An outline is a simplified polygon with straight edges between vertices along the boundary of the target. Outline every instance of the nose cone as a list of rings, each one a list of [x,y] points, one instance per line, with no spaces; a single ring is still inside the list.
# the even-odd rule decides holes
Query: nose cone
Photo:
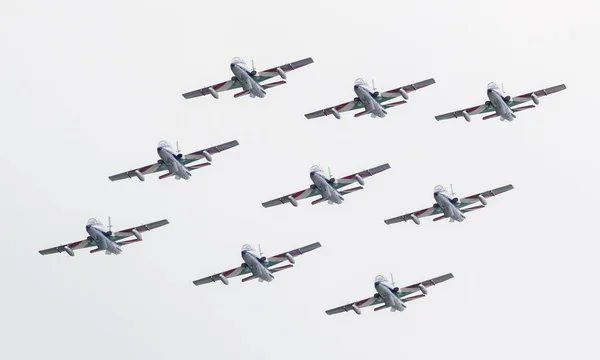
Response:
[[[230,65],[230,68],[234,68],[236,64],[237,63],[233,63],[233,61]]]
[[[489,88],[487,89],[487,93],[489,93],[493,92],[493,89]]]

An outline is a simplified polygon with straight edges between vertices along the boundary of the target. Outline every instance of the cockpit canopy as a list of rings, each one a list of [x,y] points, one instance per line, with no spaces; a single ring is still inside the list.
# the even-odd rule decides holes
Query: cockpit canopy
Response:
[[[378,275],[376,276],[374,281],[377,282],[385,282],[389,281],[387,279],[384,275]]]
[[[92,225],[90,226],[97,225],[102,225],[102,223],[96,219],[94,218],[90,218],[89,220],[88,218],[87,225]]]
[[[311,174],[312,173],[318,172],[323,173],[323,171],[319,165],[313,165],[310,170]]]
[[[164,140],[163,140],[158,143],[157,148],[170,148],[168,149],[172,148],[170,144],[168,144],[170,143]]]
[[[447,192],[444,186],[440,185],[436,185],[434,188],[434,193],[445,193]]]
[[[246,245],[243,245],[241,250],[244,251],[254,251],[254,250],[253,246],[249,244],[244,244]]]
[[[364,79],[360,78],[359,78],[355,80],[354,85],[357,86],[363,85],[364,86],[368,86],[368,84]]]
[[[498,85],[494,82],[490,82],[489,84],[488,82],[487,89],[492,89],[499,90],[499,89]]]
[[[245,62],[242,58],[238,57],[234,57],[231,61],[232,64],[245,64]]]

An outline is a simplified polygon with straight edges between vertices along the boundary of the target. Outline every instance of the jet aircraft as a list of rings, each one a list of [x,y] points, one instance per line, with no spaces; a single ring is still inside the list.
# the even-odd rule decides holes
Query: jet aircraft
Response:
[[[91,217],[87,222],[86,229],[88,236],[86,239],[74,242],[66,245],[62,245],[39,251],[40,255],[46,255],[64,252],[71,256],[75,256],[74,250],[76,250],[95,246],[96,248],[91,250],[90,254],[104,250],[107,255],[113,254],[117,255],[122,252],[121,247],[136,242],[142,241],[142,237],[141,233],[169,224],[166,219],[127,229],[118,231],[113,233],[110,229],[113,226],[109,225],[109,230],[99,221]],[[132,235],[134,239],[124,240]]]
[[[219,92],[235,89],[241,87],[243,91],[239,92],[234,95],[235,98],[246,95],[250,95],[251,99],[256,97],[263,98],[266,96],[266,89],[286,84],[287,75],[286,73],[307,65],[313,63],[313,58],[307,58],[291,63],[272,68],[258,73],[254,69],[250,69],[243,59],[236,57],[231,60],[230,68],[234,75],[230,80],[183,94],[184,98],[188,99],[211,94],[215,99],[219,98]],[[267,84],[259,84],[278,75],[284,80],[274,82]]]
[[[186,180],[192,176],[190,171],[211,165],[212,159],[212,155],[239,145],[237,141],[232,141],[184,155],[174,150],[168,142],[163,140],[158,143],[157,152],[160,158],[156,163],[136,169],[110,176],[108,177],[112,181],[127,179],[135,176],[141,181],[145,181],[145,175],[161,171],[168,170],[166,174],[160,175],[158,179],[162,179],[173,176],[178,180],[182,178]],[[201,159],[206,159],[208,162],[190,166],[185,165]]]
[[[287,203],[291,203],[295,207],[299,206],[297,200],[319,195],[322,197],[312,202],[313,205],[326,201],[330,204],[341,204],[344,200],[343,195],[351,193],[363,189],[362,185],[350,189],[338,191],[341,188],[353,183],[357,182],[361,185],[365,184],[364,179],[374,175],[390,168],[388,163],[337,179],[331,177],[328,179],[324,174],[320,167],[315,165],[311,168],[310,177],[313,183],[309,188],[269,201],[263,203],[262,206],[266,208]]]
[[[488,84],[487,91],[488,100],[483,105],[475,106],[436,116],[435,117],[437,121],[455,118],[462,116],[467,122],[471,122],[471,115],[490,112],[495,113],[483,117],[483,120],[498,117],[502,120],[513,121],[516,117],[515,113],[536,107],[539,103],[539,98],[567,89],[564,84],[520,95],[512,98],[496,85],[494,82]],[[514,107],[531,100],[535,105],[528,105],[519,107]]]
[[[310,113],[304,115],[307,119],[311,119],[323,116],[332,115],[338,119],[341,119],[340,112],[355,110],[364,108],[365,110],[354,115],[356,117],[368,114],[373,118],[377,117],[384,118],[387,114],[386,109],[391,108],[406,103],[408,99],[408,93],[436,83],[433,78],[380,93],[373,88],[370,88],[363,79],[359,78],[354,82],[354,90],[356,97],[351,101]],[[383,104],[385,102],[393,99],[402,96],[403,100],[391,103]]]
[[[381,304],[383,304],[373,310],[377,311],[390,308],[391,312],[400,311],[404,311],[406,307],[405,303],[426,296],[428,292],[427,288],[450,279],[454,277],[452,273],[444,275],[402,288],[394,287],[394,284],[389,282],[384,275],[378,275],[375,279],[374,286],[377,292],[372,297],[327,310],[326,314],[331,315],[352,310],[359,315],[361,314],[361,308]],[[406,297],[418,291],[421,293],[408,297]]]
[[[505,192],[514,189],[513,185],[509,184],[498,188],[486,191],[466,197],[461,199],[455,198],[453,192],[451,195],[442,185],[437,185],[434,189],[434,198],[436,203],[431,207],[386,220],[385,223],[389,225],[394,223],[411,220],[418,225],[420,224],[420,218],[440,214],[442,215],[433,219],[434,222],[442,219],[449,218],[451,222],[462,222],[465,218],[464,213],[483,208],[488,204],[487,199]],[[468,208],[463,208],[478,202],[482,204]]]
[[[317,242],[312,244],[267,258],[255,250],[252,246],[247,244],[242,247],[241,254],[243,262],[239,267],[219,273],[200,279],[193,281],[196,286],[213,282],[220,281],[227,285],[229,284],[229,278],[251,273],[251,275],[242,279],[242,283],[256,278],[260,282],[266,281],[271,282],[274,278],[273,273],[278,272],[293,267],[296,257],[321,247],[321,243]],[[290,263],[279,267],[271,268],[287,260]]]

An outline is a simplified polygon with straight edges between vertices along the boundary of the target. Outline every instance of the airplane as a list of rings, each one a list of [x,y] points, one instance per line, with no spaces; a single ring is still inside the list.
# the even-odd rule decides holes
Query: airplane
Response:
[[[145,181],[145,175],[161,171],[168,170],[168,173],[159,176],[159,180],[172,176],[177,180],[182,178],[186,180],[191,177],[190,171],[211,165],[212,159],[212,155],[239,145],[237,140],[232,141],[184,155],[179,152],[179,148],[176,152],[167,141],[162,140],[158,144],[157,151],[160,158],[156,163],[132,170],[110,176],[108,177],[112,181],[127,179],[135,176],[141,181]],[[186,167],[187,164],[205,158],[208,162]]]
[[[330,204],[341,204],[344,200],[343,195],[351,193],[363,189],[362,185],[350,189],[339,191],[339,189],[357,181],[361,185],[365,184],[364,179],[390,168],[388,163],[337,179],[331,177],[328,179],[324,174],[320,167],[316,165],[311,167],[310,176],[313,183],[308,189],[303,190],[269,201],[263,203],[262,206],[266,208],[287,203],[291,203],[295,207],[299,206],[297,200],[319,195],[322,197],[312,202],[312,205],[326,201]]]
[[[374,312],[388,308],[393,312],[398,311],[402,312],[407,308],[405,303],[426,296],[428,292],[427,288],[448,280],[454,277],[452,272],[444,275],[402,288],[394,287],[393,279],[391,284],[384,275],[379,275],[375,278],[374,285],[377,292],[372,297],[341,306],[326,311],[326,314],[331,315],[352,310],[358,315],[362,314],[360,308],[376,305],[383,303],[384,304],[374,309]],[[419,291],[422,293],[409,297],[405,297]]]
[[[229,284],[229,278],[251,273],[251,275],[242,279],[242,283],[256,278],[260,282],[271,282],[274,278],[273,273],[278,272],[293,267],[296,257],[321,247],[321,243],[317,242],[312,244],[267,258],[263,256],[261,252],[257,252],[252,246],[247,244],[242,247],[241,255],[244,262],[238,267],[200,279],[193,281],[196,286],[213,282],[220,281],[226,285]],[[274,268],[270,268],[287,260],[290,264]]]
[[[141,233],[169,224],[168,220],[165,219],[147,224],[142,225],[115,232],[111,232],[110,217],[109,220],[109,230],[99,221],[94,218],[90,218],[87,222],[86,226],[86,230],[89,235],[86,239],[74,242],[66,245],[62,245],[39,251],[40,255],[46,255],[65,252],[71,256],[75,256],[74,250],[97,246],[89,252],[94,253],[105,250],[106,255],[114,254],[117,255],[122,252],[121,247],[133,243],[143,241]],[[133,235],[135,239],[123,240]]]
[[[462,222],[465,218],[464,213],[483,208],[488,204],[487,199],[508,191],[514,189],[513,185],[509,184],[501,187],[476,194],[460,199],[454,197],[454,193],[449,194],[447,190],[442,185],[437,185],[434,189],[434,198],[436,202],[432,207],[424,209],[393,218],[383,221],[388,225],[404,221],[412,220],[415,224],[420,225],[420,218],[440,214],[442,215],[433,219],[433,221],[438,221],[449,217],[449,222]],[[482,204],[468,208],[463,208],[478,202]]]
[[[236,57],[231,60],[230,68],[234,75],[230,80],[183,94],[184,98],[188,99],[211,94],[215,99],[219,98],[219,92],[240,88],[244,91],[234,94],[235,98],[249,94],[251,98],[264,98],[266,95],[266,89],[286,84],[287,75],[286,73],[307,65],[313,63],[313,59],[309,57],[301,60],[263,71],[257,73],[254,67],[251,70],[242,58]],[[259,83],[279,75],[283,80],[267,84],[261,84]]]
[[[539,103],[539,98],[567,89],[564,84],[520,95],[512,98],[497,86],[494,82],[488,84],[487,89],[487,95],[489,100],[482,105],[470,107],[465,109],[452,112],[436,116],[434,117],[437,121],[455,118],[462,116],[467,122],[471,122],[471,115],[490,112],[494,112],[494,114],[484,116],[482,120],[485,120],[499,116],[501,121],[513,121],[516,117],[515,113],[536,107]],[[520,107],[514,107],[529,101],[533,101],[534,105],[528,105]]]
[[[406,103],[408,99],[408,93],[415,91],[435,83],[433,78],[380,93],[373,88],[370,88],[363,79],[359,78],[354,82],[354,90],[356,97],[351,101],[306,114],[305,115],[306,119],[311,119],[334,114],[334,118],[341,119],[341,112],[349,111],[364,108],[365,110],[354,115],[355,118],[363,115],[370,114],[372,118],[378,117],[383,118],[387,115],[386,109],[391,108]],[[405,100],[386,104],[382,103],[391,100],[400,96]]]

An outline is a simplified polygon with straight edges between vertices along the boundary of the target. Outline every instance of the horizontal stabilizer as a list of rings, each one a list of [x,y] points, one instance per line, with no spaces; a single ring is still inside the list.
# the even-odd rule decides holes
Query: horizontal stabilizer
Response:
[[[437,221],[441,220],[445,218],[447,218],[447,217],[446,215],[442,215],[442,216],[437,217],[433,219],[434,222]]]
[[[245,282],[251,280],[258,278],[257,277],[253,275],[250,276],[242,279],[242,282]]]
[[[240,97],[241,96],[248,95],[250,92],[250,90],[247,90],[234,94],[234,98]]]
[[[160,175],[159,178],[160,179],[164,179],[174,175],[173,173],[165,173],[167,174]]]
[[[191,166],[188,166],[187,169],[191,171],[191,170],[195,170],[203,167],[211,165],[210,161],[205,163],[199,164]]]
[[[403,298],[402,300],[403,302],[407,302],[418,299],[419,298],[425,297],[427,295],[421,294],[417,294],[419,295],[415,295],[407,298]]]
[[[322,198],[312,201],[311,204],[314,205],[322,202],[328,200],[326,199],[322,197]]]
[[[277,272],[290,268],[291,268],[295,265],[289,264],[283,266],[271,269],[270,268],[270,272],[274,273]]]
[[[363,188],[362,186],[358,186],[353,188],[340,191],[338,192],[342,195],[344,195],[360,190],[364,189]]]
[[[264,89],[272,88],[278,86],[282,85],[287,83],[288,82],[281,80],[283,81],[279,81],[267,84],[261,85]]]
[[[490,119],[496,117],[497,117],[500,115],[496,113],[497,114],[488,115],[483,117],[482,120],[485,120]]]
[[[377,311],[385,309],[389,306],[386,305],[381,305],[383,306],[380,306],[374,309],[374,311]]]
[[[404,100],[400,101],[387,104],[384,104],[383,107],[385,109],[391,108],[402,104],[404,104],[407,102]]]
[[[371,113],[371,111],[367,110],[366,111],[360,112],[355,114],[354,117],[358,117]]]
[[[533,108],[537,107],[534,105],[528,105],[526,106],[519,107],[517,108],[513,108],[512,110],[513,112],[517,112]]]
[[[470,207],[472,208],[461,209],[462,212],[465,213],[479,209],[481,209],[485,207],[484,205],[477,205],[479,206]]]

